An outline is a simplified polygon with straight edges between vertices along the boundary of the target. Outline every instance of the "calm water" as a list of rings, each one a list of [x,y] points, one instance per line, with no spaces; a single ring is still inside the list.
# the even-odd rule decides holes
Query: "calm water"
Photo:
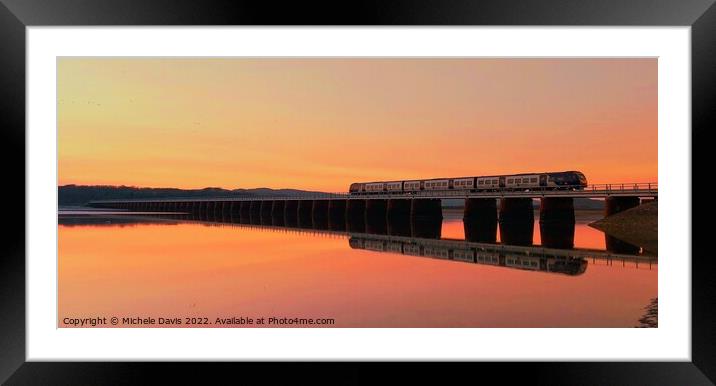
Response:
[[[239,318],[264,319],[268,327],[301,327],[287,322],[293,318],[333,319],[333,324],[318,327],[636,327],[657,294],[657,265],[655,257],[614,255],[614,243],[606,244],[604,234],[586,225],[601,216],[594,213],[579,213],[574,230],[574,250],[542,249],[539,223],[534,222],[532,246],[507,246],[500,243],[501,231],[495,232],[496,243],[466,243],[465,228],[458,212],[445,211],[443,222],[420,232],[373,232],[330,232],[250,225],[123,215],[59,216],[59,326],[75,327],[71,319],[118,317],[118,327],[147,327],[123,323],[121,318],[149,318],[150,327],[246,327]],[[165,324],[178,318],[183,324]]]

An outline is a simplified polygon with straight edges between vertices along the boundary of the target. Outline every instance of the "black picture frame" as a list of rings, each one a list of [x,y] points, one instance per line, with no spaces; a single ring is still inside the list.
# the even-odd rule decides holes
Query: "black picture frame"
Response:
[[[26,26],[205,25],[442,25],[681,26],[691,26],[692,104],[692,177],[702,174],[709,162],[698,148],[709,144],[706,136],[716,111],[716,7],[713,0],[543,0],[435,1],[423,0],[383,1],[379,0],[344,2],[310,1],[278,3],[240,0],[230,1],[146,0],[140,1],[95,0],[0,0],[0,120],[3,138],[2,156],[6,184],[4,212],[8,227],[4,232],[0,276],[0,381],[10,384],[88,384],[143,383],[148,372],[161,372],[165,384],[175,377],[184,381],[205,381],[207,372],[228,371],[238,381],[254,376],[269,382],[284,377],[299,382],[302,378],[347,383],[382,381],[405,382],[409,377],[444,382],[453,378],[517,380],[549,384],[611,385],[624,384],[664,385],[693,385],[712,384],[716,379],[716,320],[713,304],[716,293],[713,259],[704,250],[705,217],[711,214],[706,206],[692,214],[692,362],[607,362],[475,363],[455,364],[434,373],[426,363],[403,370],[404,364],[361,364],[339,363],[327,372],[313,364],[284,364],[286,371],[275,371],[272,364],[249,364],[87,363],[26,362],[25,338],[25,210],[27,206],[25,184],[25,144]],[[692,190],[691,205],[703,204],[706,189]],[[373,370],[391,370],[378,376]],[[665,258],[689,258],[684,255]]]

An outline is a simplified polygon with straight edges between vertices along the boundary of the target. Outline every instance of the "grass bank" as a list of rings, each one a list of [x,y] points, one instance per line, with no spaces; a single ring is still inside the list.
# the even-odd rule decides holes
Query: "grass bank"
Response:
[[[658,201],[647,203],[613,215],[589,224],[591,226],[619,239],[634,245],[641,247],[650,252],[654,253],[658,253]]]

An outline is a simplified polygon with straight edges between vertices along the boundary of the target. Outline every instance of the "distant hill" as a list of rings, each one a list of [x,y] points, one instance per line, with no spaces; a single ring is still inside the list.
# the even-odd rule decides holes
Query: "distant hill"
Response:
[[[197,189],[157,188],[146,188],[127,186],[103,186],[65,185],[58,187],[58,204],[63,206],[82,205],[94,200],[133,199],[185,198],[231,198],[261,196],[295,195],[312,194],[317,192],[289,189],[272,189],[268,188],[238,189],[231,190],[212,187]]]

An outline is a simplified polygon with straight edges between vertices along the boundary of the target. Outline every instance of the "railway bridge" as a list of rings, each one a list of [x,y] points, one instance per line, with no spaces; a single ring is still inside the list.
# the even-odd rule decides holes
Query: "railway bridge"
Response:
[[[558,190],[538,189],[514,191],[424,191],[408,193],[391,193],[385,192],[365,194],[326,193],[218,198],[190,198],[115,200],[104,200],[92,201],[87,205],[97,208],[117,209],[138,212],[163,212],[201,214],[218,217],[225,216],[235,216],[241,218],[281,219],[283,223],[303,222],[313,223],[350,221],[359,218],[363,220],[393,218],[442,218],[441,199],[461,199],[465,201],[464,220],[489,221],[497,220],[503,225],[532,223],[534,219],[533,199],[540,199],[540,223],[574,223],[574,198],[597,198],[605,200],[605,216],[611,215],[636,206],[643,202],[658,199],[658,185],[654,183],[593,184],[578,190]]]

